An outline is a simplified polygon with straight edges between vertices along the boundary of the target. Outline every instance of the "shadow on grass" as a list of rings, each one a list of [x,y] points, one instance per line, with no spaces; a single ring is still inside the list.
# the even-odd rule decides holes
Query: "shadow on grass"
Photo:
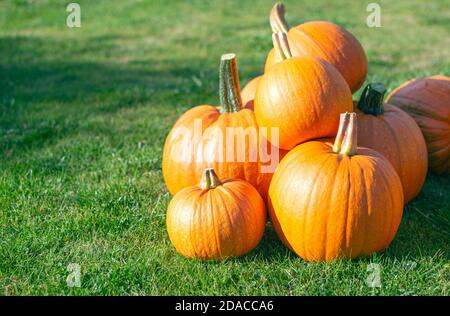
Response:
[[[203,81],[208,82],[216,78],[217,69],[208,69],[206,65],[201,65],[201,60],[194,61],[187,59],[177,63],[165,59],[151,60],[135,60],[129,61],[124,57],[124,62],[103,62],[108,56],[103,59],[80,57],[100,49],[115,51],[119,49],[110,43],[115,37],[81,40],[60,40],[30,37],[0,37],[0,68],[1,78],[0,101],[0,152],[9,155],[25,150],[50,144],[55,140],[79,132],[80,127],[89,117],[101,114],[113,114],[123,109],[145,106],[172,108],[186,95],[200,94],[205,88],[192,80],[192,76],[202,70],[202,74],[210,74]],[[101,46],[98,42],[105,41],[105,45]]]
[[[392,245],[386,252],[386,256],[400,258],[410,258],[431,257],[441,253],[445,259],[450,259],[450,197],[447,192],[450,192],[450,175],[444,175],[439,176],[432,173],[429,173],[421,193],[411,202],[405,207],[402,222],[397,236]]]

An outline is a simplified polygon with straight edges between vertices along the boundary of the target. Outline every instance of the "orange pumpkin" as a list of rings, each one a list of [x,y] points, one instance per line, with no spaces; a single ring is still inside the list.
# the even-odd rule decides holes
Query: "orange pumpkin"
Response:
[[[242,91],[241,95],[244,106],[244,107],[249,109],[254,110],[254,99],[256,91],[256,88],[261,76],[258,76],[253,79],[247,83],[247,84]]]
[[[358,103],[355,103],[355,110],[358,115],[358,145],[371,148],[382,154],[393,166],[400,177],[403,188],[405,203],[413,199],[420,191],[425,181],[428,165],[428,157],[426,144],[420,129],[412,118],[406,113],[397,107],[390,105],[389,103],[383,104],[383,99],[386,89],[383,84],[368,84],[364,90]]]
[[[270,134],[263,134],[258,127],[253,110],[242,108],[236,60],[235,54],[227,54],[222,56],[221,62],[220,89],[221,107],[206,105],[197,106],[189,110],[180,117],[168,135],[164,146],[162,162],[162,171],[165,182],[170,193],[174,194],[184,188],[198,183],[205,168],[213,167],[221,178],[238,178],[246,180],[252,184],[265,199],[272,174],[268,166],[277,167],[279,150],[271,145],[266,139],[271,139]],[[234,143],[227,143],[230,139]],[[228,137],[230,130],[232,134]]]
[[[315,59],[300,57],[292,57],[285,32],[272,35],[277,52],[285,59],[273,67],[261,77],[257,86],[255,98],[255,114],[259,126],[279,128],[279,147],[288,150],[305,141],[322,137],[332,137],[336,135],[339,122],[339,113],[347,111],[351,111],[353,107],[351,92],[346,82],[337,70],[327,62]]]
[[[200,185],[190,186],[177,193],[170,202],[167,212],[166,220],[169,237],[178,252],[189,258],[208,259],[222,259],[242,255],[249,252],[257,246],[261,239],[264,231],[266,219],[265,205],[257,190],[246,181],[235,179],[220,181],[213,169],[205,169]]]
[[[287,246],[306,261],[329,261],[340,258],[352,258],[368,255],[386,248],[394,238],[402,217],[404,198],[400,179],[391,164],[380,154],[374,150],[357,146],[356,113],[346,113],[341,115],[341,123],[334,144],[329,140],[317,140],[304,143],[296,147],[285,156],[275,171],[269,190],[269,213],[276,232]]]
[[[324,21],[310,21],[291,28],[288,25],[284,16],[284,6],[280,1],[272,9],[270,16],[270,23],[274,33],[281,32],[287,33],[293,56],[298,56],[320,58],[326,61],[335,67],[343,76],[353,92],[357,91],[363,84],[367,74],[368,67],[367,58],[363,48],[356,38],[350,33],[343,28],[333,23]],[[275,64],[282,60],[272,48],[267,58],[265,65],[265,71],[267,71]]]
[[[438,75],[429,77],[411,80],[403,84],[394,90],[387,98],[387,102],[397,106],[408,113],[417,123],[421,129],[426,141],[428,149],[429,161],[431,170],[438,174],[450,174],[450,78],[446,76]]]

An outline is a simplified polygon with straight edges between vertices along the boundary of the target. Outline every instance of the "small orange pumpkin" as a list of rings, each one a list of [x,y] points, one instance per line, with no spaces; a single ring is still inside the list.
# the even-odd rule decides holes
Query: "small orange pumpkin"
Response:
[[[235,179],[220,181],[213,169],[205,169],[200,185],[190,186],[177,193],[170,202],[167,212],[166,220],[169,237],[178,252],[187,257],[202,259],[224,259],[229,257],[240,256],[247,253],[255,248],[261,240],[265,227],[266,218],[265,205],[257,190],[246,181]]]
[[[383,104],[383,99],[386,89],[383,84],[368,84],[364,90],[359,101],[355,105],[355,110],[358,115],[358,143],[360,146],[372,148],[383,155],[393,166],[400,177],[402,183],[405,201],[406,203],[413,199],[420,191],[425,181],[428,167],[428,155],[425,141],[420,129],[412,118],[406,113],[397,107],[390,105],[389,103]]]
[[[322,137],[332,137],[336,135],[339,122],[339,116],[341,112],[351,111],[353,107],[351,91],[343,78],[335,68],[326,62],[321,60],[302,57],[292,57],[287,38],[285,33],[273,34],[273,39],[276,50],[284,60],[275,65],[261,77],[257,86],[255,98],[255,114],[259,126],[279,128],[279,147],[288,150],[305,141]]]
[[[269,190],[269,214],[275,229],[280,238],[289,248],[306,261],[329,261],[340,258],[353,258],[370,254],[385,249],[391,243],[398,229],[402,216],[404,198],[400,179],[391,164],[380,154],[372,149],[357,147],[356,113],[346,113],[341,115],[341,123],[334,144],[329,140],[307,142],[297,146],[286,155],[276,169]]]
[[[259,76],[254,78],[246,84],[246,86],[242,90],[241,94],[244,107],[249,109],[254,110],[254,99],[256,91],[256,88],[261,76]]]
[[[446,76],[438,75],[429,77],[410,80],[397,88],[388,96],[387,102],[400,108],[412,116],[419,126],[425,138],[428,148],[429,162],[431,170],[438,174],[450,174],[450,78]]]
[[[366,56],[363,48],[359,42],[352,34],[341,27],[333,23],[325,21],[310,21],[291,28],[289,28],[284,16],[284,6],[280,1],[273,6],[270,16],[270,23],[274,33],[281,32],[287,33],[293,56],[298,56],[320,58],[326,61],[335,67],[342,75],[350,87],[351,91],[354,92],[360,88],[364,82],[367,74],[368,65]],[[265,65],[265,71],[267,71],[275,64],[282,60],[272,48],[267,58]]]
[[[180,117],[168,135],[163,149],[162,168],[163,178],[170,193],[175,194],[183,188],[196,184],[200,181],[204,168],[213,167],[221,178],[239,178],[250,182],[260,193],[265,199],[272,175],[268,166],[276,167],[280,155],[285,154],[265,140],[271,139],[270,135],[261,134],[253,111],[242,107],[236,59],[235,54],[224,54],[221,59],[220,82],[220,91],[221,107],[206,105],[197,106],[189,110]],[[230,128],[234,128],[235,135],[227,138]],[[234,146],[227,143],[228,139],[234,140]],[[242,135],[246,136],[243,142]],[[263,170],[265,166],[268,170]]]

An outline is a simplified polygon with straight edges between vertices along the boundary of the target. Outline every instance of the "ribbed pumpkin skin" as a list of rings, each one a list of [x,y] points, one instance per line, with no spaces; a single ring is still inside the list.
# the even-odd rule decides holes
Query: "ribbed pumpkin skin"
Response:
[[[241,127],[245,129],[252,126],[258,133],[258,126],[253,112],[247,109],[243,109],[237,112],[227,113],[221,113],[217,107],[205,105],[192,108],[182,115],[175,124],[168,136],[164,146],[162,162],[162,169],[163,177],[167,187],[171,194],[175,194],[183,188],[199,183],[204,169],[208,167],[213,167],[220,178],[239,178],[247,181],[255,187],[265,200],[272,175],[271,173],[260,173],[260,166],[264,164],[259,159],[253,162],[248,160],[250,144],[248,136],[245,145],[246,150],[244,162],[237,162],[238,151],[236,149],[233,161],[225,161],[225,152],[226,141],[221,142],[221,138],[212,136],[200,142],[179,142],[183,132],[177,128],[181,126],[190,130],[193,135],[194,119],[201,119],[203,131],[208,127],[217,126],[226,136],[226,127]],[[217,148],[223,148],[224,161],[214,160],[213,153],[217,152]],[[268,143],[266,151],[270,153],[270,145]],[[283,152],[280,151],[280,160]]]
[[[208,259],[223,259],[229,257],[243,255],[256,247],[261,239],[265,228],[266,214],[264,202],[256,190],[247,182],[240,180],[227,180],[221,185],[213,189],[203,190],[198,186],[191,186],[184,189],[174,196],[168,207],[166,220],[169,237],[178,252],[189,258]]]
[[[326,61],[336,68],[342,75],[350,87],[352,92],[357,91],[363,84],[367,74],[368,68],[368,63],[364,50],[358,40],[350,33],[343,28],[333,23],[324,21],[312,21],[290,28],[287,34],[291,50],[293,56],[297,56],[315,58],[320,58]],[[273,48],[267,58],[265,65],[265,73],[275,64],[281,61],[281,59]]]
[[[249,81],[241,92],[241,95],[244,106],[245,107],[250,109],[253,110],[253,101],[255,97],[256,89],[258,83],[261,77],[262,76],[258,76]]]
[[[438,174],[450,173],[450,77],[437,75],[429,77],[411,80],[403,84],[394,90],[387,98],[387,102],[399,107],[410,115],[417,123],[422,131],[428,147],[429,163],[431,170]]]
[[[308,58],[294,57],[275,65],[262,76],[257,86],[255,98],[255,115],[259,126],[279,128],[279,147],[288,150],[298,144],[308,140],[324,137],[332,137],[336,134],[339,122],[339,113],[351,111],[353,107],[351,92],[344,79],[335,68],[325,62]]]
[[[402,183],[405,201],[406,203],[413,199],[420,191],[425,181],[428,167],[428,155],[425,141],[419,128],[413,119],[403,111],[398,108],[388,104],[384,104],[384,113],[377,116],[366,114],[356,108],[355,103],[355,111],[358,115],[358,144],[363,147],[367,147],[373,149],[383,155],[393,166],[400,178]]]
[[[386,248],[394,238],[401,220],[403,205],[403,195],[400,179],[391,165],[383,156],[373,150],[359,147],[358,154],[351,156],[337,154],[332,151],[332,144],[327,140],[307,142],[296,147],[285,156],[275,171],[269,190],[269,213],[276,232],[287,246],[306,261],[329,261],[340,258],[352,258],[368,255]]]

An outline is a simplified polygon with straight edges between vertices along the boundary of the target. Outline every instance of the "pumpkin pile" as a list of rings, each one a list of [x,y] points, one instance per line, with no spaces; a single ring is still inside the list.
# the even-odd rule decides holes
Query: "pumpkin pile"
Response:
[[[325,21],[312,21],[290,28],[284,17],[284,5],[278,2],[272,9],[269,19],[272,30],[273,49],[268,53],[263,74],[250,81],[241,92],[235,54],[225,54],[221,57],[219,75],[219,105],[199,105],[185,112],[174,125],[165,142],[162,161],[162,173],[169,192],[174,195],[168,207],[166,219],[169,238],[178,252],[187,257],[208,260],[219,260],[246,254],[255,248],[262,239],[268,214],[273,227],[283,244],[306,261],[329,261],[370,255],[387,248],[394,238],[401,222],[404,205],[419,195],[429,168],[437,174],[450,173],[450,77],[438,76],[410,80],[396,89],[383,101],[387,88],[381,83],[371,83],[365,86],[359,99],[354,101],[351,95],[365,83],[368,67],[366,55],[359,41],[349,32],[336,24]]]

